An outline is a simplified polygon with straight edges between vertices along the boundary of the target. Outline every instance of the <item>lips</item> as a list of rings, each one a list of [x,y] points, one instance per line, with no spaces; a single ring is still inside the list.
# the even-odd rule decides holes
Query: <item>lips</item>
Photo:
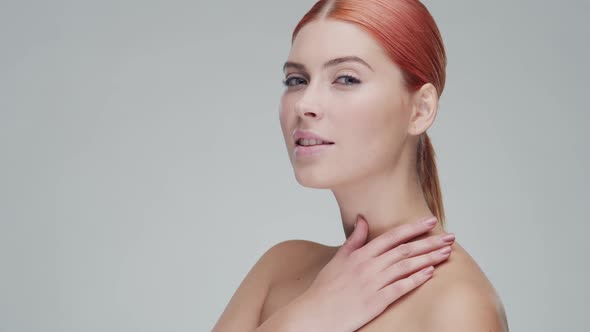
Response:
[[[298,146],[297,141],[298,143],[300,139],[313,139],[317,141],[321,141],[324,144],[334,144],[334,142],[327,138],[323,137],[319,134],[313,131],[309,130],[296,129],[293,133],[293,137],[294,141]]]
[[[295,157],[299,159],[305,157],[305,159],[313,157],[316,157],[328,152],[332,147],[333,143],[321,144],[305,146],[296,144],[293,152]]]
[[[323,142],[315,144],[307,145],[305,145],[301,144],[303,139],[299,139],[294,143],[298,146],[307,147],[321,145],[330,145],[335,144],[332,142]]]

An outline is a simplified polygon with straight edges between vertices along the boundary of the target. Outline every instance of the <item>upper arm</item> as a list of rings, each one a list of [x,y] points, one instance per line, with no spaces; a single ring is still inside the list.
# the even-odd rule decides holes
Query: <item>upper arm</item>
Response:
[[[509,332],[508,325],[503,306],[499,299],[493,295],[484,293],[475,286],[465,285],[457,285],[445,291],[441,298],[437,300],[432,310],[432,314],[429,318],[427,331],[439,332]]]
[[[267,250],[258,260],[250,270],[242,281],[230,300],[217,322],[213,328],[212,332],[218,332],[251,331],[256,329],[258,325],[259,316],[267,294],[269,285],[272,279],[276,264],[281,256],[293,246],[297,240],[288,240],[276,244]]]

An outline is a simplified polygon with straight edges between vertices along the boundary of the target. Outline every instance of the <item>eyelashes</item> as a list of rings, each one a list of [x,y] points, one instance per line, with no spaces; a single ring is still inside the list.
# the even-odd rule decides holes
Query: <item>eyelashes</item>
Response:
[[[358,84],[362,83],[361,82],[361,81],[355,77],[351,75],[342,75],[337,78],[337,80],[342,79],[340,78],[345,78],[349,80],[350,84],[344,83],[343,84],[343,85],[348,86]],[[299,84],[292,84],[293,80],[305,81],[305,79],[300,77],[294,76],[293,77],[287,78],[283,80],[282,79],[282,84],[287,87],[291,87]]]
[[[294,79],[303,80],[305,80],[299,77],[289,77],[291,78],[287,78],[283,80],[282,79],[282,84],[287,87],[293,86],[295,85],[290,84]]]

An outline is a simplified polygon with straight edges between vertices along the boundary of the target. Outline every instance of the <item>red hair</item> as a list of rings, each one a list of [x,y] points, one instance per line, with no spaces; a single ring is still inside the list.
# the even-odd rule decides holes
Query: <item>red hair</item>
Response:
[[[320,0],[307,12],[294,29],[292,36],[292,43],[301,28],[311,20],[327,18],[340,20],[356,24],[373,36],[382,47],[393,62],[397,64],[403,73],[404,84],[409,91],[416,91],[426,83],[432,83],[436,88],[439,99],[443,91],[446,74],[446,55],[440,32],[433,18],[425,6],[419,0]],[[445,217],[433,145],[425,131],[421,136],[417,148],[417,161],[416,166],[422,189],[429,208],[443,225]]]

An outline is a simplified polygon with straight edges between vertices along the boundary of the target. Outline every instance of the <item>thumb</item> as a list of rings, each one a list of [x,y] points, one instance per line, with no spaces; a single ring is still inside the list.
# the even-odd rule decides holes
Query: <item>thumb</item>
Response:
[[[344,254],[349,254],[355,250],[361,247],[365,244],[367,238],[368,232],[368,225],[366,221],[362,215],[357,215],[356,225],[349,237],[346,239],[345,243],[341,246],[340,251]]]

